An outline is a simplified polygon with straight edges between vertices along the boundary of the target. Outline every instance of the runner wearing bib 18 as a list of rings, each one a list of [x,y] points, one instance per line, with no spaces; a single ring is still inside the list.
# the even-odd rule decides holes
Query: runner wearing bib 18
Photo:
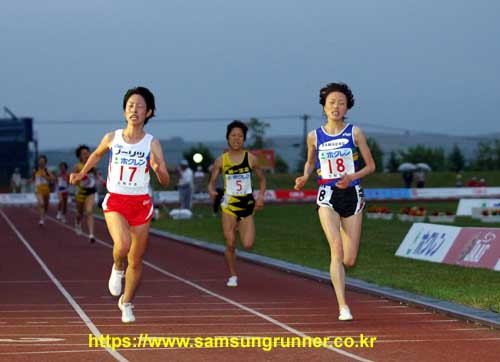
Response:
[[[357,257],[360,241],[362,221],[362,211],[365,204],[363,192],[360,185],[360,179],[375,171],[375,164],[365,137],[361,129],[345,121],[346,112],[354,105],[354,98],[351,91],[345,83],[331,83],[320,90],[320,102],[327,120],[325,125],[309,133],[307,137],[308,153],[303,176],[298,177],[295,181],[295,189],[299,190],[303,188],[312,172],[316,170],[319,187],[317,196],[318,214],[324,232],[329,244],[331,253],[330,274],[336,295],[339,309],[339,320],[347,321],[353,319],[351,312],[347,304],[345,294],[345,272],[344,265],[349,267],[354,265]],[[359,158],[360,154],[366,164],[362,169],[359,165]]]

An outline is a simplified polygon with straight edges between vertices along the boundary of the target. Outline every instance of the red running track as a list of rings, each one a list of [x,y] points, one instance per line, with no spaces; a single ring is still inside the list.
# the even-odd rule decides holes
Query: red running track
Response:
[[[107,281],[112,263],[110,238],[103,222],[96,222],[98,242],[91,246],[86,237],[76,236],[72,228],[49,218],[44,227],[38,227],[36,214],[33,210],[17,208],[2,208],[0,212],[1,249],[0,284],[3,292],[0,301],[0,361],[181,361],[287,361],[459,362],[498,361],[500,354],[500,332],[365,294],[351,292],[347,294],[356,321],[340,323],[337,319],[337,308],[332,288],[324,284],[239,260],[240,287],[225,288],[226,268],[220,255],[160,237],[151,236],[141,285],[134,300],[137,323],[122,325],[115,298],[108,295]],[[135,343],[141,334],[158,337],[332,337],[353,337],[359,343],[359,335],[377,338],[373,348],[291,348],[277,347],[267,351],[256,347],[222,348],[197,348],[193,346],[161,348],[126,348],[106,349],[89,347],[89,334],[95,336],[130,337]]]

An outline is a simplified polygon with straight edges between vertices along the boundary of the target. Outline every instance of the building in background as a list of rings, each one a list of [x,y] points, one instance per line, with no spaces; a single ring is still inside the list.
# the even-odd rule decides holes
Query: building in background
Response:
[[[12,174],[17,167],[23,178],[28,178],[31,174],[31,170],[34,166],[34,161],[37,156],[37,146],[36,141],[33,136],[33,119],[25,117],[17,118],[11,111],[4,107],[5,111],[11,118],[0,118],[0,191],[8,191]]]

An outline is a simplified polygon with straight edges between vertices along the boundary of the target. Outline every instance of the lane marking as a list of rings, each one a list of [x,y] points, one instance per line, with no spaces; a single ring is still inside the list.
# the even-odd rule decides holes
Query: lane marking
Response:
[[[85,323],[87,327],[98,340],[102,334],[87,315],[54,275],[40,257],[7,216],[1,208],[0,213],[7,223],[34,258],[66,299],[80,317]],[[120,362],[129,362],[128,360],[115,350],[108,347],[103,348],[113,357]]]
[[[249,313],[261,318],[294,334],[303,338],[310,337],[298,330],[269,316],[231,299],[223,296],[189,280],[188,280],[161,268],[145,260],[144,259],[143,264],[162,274],[179,281],[192,287],[211,296],[226,302],[248,312]],[[361,362],[375,362],[373,361],[362,357],[328,345],[323,345],[324,348],[337,353],[351,358]],[[60,223],[54,218],[49,216],[48,219],[70,230],[74,231],[74,229],[68,225]],[[108,248],[113,249],[112,245],[96,237],[96,242]],[[87,236],[89,235],[83,234],[81,234]]]

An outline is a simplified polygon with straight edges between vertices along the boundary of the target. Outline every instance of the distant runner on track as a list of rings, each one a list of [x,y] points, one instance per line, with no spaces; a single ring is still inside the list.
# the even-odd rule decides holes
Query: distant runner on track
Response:
[[[216,183],[217,177],[221,171],[224,178],[224,193],[220,205],[222,213],[221,219],[224,236],[226,240],[226,248],[224,254],[230,275],[226,283],[228,287],[238,287],[238,279],[236,271],[236,232],[239,231],[241,241],[245,249],[250,250],[253,246],[255,238],[254,209],[260,210],[264,205],[264,196],[266,185],[265,175],[258,165],[255,157],[243,148],[248,128],[243,122],[235,120],[227,126],[226,138],[230,149],[218,157],[214,164],[208,187],[210,197],[214,200],[217,196]],[[258,200],[254,199],[252,190],[251,177],[252,171],[260,178]]]
[[[40,155],[38,159],[38,167],[33,172],[32,176],[32,180],[35,184],[35,193],[38,203],[38,209],[40,218],[39,221],[39,225],[43,226],[45,221],[45,217],[47,213],[49,205],[50,191],[50,182],[54,182],[55,178],[51,171],[47,170],[47,157],[44,155]]]
[[[131,323],[135,321],[131,301],[141,278],[143,257],[147,246],[150,222],[153,216],[153,203],[148,192],[150,179],[150,168],[154,171],[161,185],[167,186],[170,180],[160,142],[144,131],[144,126],[154,116],[155,102],[153,94],[145,87],[137,87],[127,90],[123,100],[123,109],[127,125],[125,129],[120,129],[106,134],[97,148],[90,156],[80,172],[71,174],[70,183],[75,184],[86,176],[105,154],[109,153],[109,161],[107,183],[108,192],[103,202],[103,209],[109,232],[114,242],[113,253],[114,263],[108,285],[110,292],[113,296],[120,296],[118,306],[122,313],[122,322]],[[125,276],[125,290],[122,295],[122,280]],[[129,261],[125,271],[125,260]]]
[[[354,106],[354,97],[349,87],[343,83],[330,83],[320,90],[320,102],[327,120],[325,125],[309,133],[307,137],[308,153],[303,175],[295,179],[295,189],[299,190],[303,188],[312,172],[316,170],[319,187],[317,196],[318,214],[324,232],[329,243],[331,253],[330,274],[335,291],[339,308],[339,320],[352,320],[353,318],[345,298],[345,272],[344,265],[350,267],[355,264],[359,248],[362,222],[362,211],[365,204],[363,191],[360,185],[360,179],[375,171],[375,164],[365,137],[360,128],[346,122],[345,114]],[[364,168],[359,168],[359,152],[363,158],[365,164]]]

